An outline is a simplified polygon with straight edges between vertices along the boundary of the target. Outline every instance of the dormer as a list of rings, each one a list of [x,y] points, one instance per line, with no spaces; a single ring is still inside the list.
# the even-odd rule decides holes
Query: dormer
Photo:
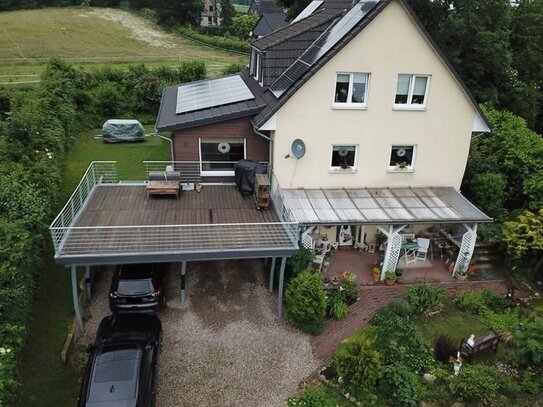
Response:
[[[264,53],[255,48],[251,48],[250,69],[250,75],[261,85],[263,85],[263,61]]]

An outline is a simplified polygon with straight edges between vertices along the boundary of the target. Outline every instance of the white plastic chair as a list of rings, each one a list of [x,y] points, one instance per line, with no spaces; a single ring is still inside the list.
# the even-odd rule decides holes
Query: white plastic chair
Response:
[[[417,245],[420,247],[417,249],[416,256],[416,260],[425,261],[427,257],[427,255],[430,245],[430,239],[426,238],[417,238]]]

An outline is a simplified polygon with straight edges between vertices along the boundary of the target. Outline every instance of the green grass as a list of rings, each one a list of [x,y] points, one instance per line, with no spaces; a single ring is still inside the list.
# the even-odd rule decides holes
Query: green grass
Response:
[[[245,57],[202,46],[193,42],[165,32],[149,21],[125,11],[114,9],[73,7],[4,12],[0,12],[0,26],[2,30],[0,37],[0,85],[5,85],[37,81],[48,59],[52,57],[59,57],[86,69],[94,69],[107,65],[122,67],[137,63],[144,63],[151,66],[164,65],[174,65],[182,61],[200,60],[205,62],[211,76],[217,75],[230,63],[247,63]]]
[[[249,9],[249,5],[235,4],[233,4],[234,10],[235,8],[236,13],[241,14],[246,14]]]
[[[70,407],[75,404],[81,375],[80,367],[71,364],[63,365],[60,360],[60,353],[73,317],[70,274],[67,269],[54,264],[52,249],[49,247],[35,297],[32,312],[33,320],[30,330],[29,341],[23,357],[19,378],[20,385],[15,405],[19,407]],[[90,162],[94,160],[118,160],[118,170],[120,179],[143,179],[142,160],[170,160],[170,142],[154,137],[147,137],[145,142],[138,143],[105,144],[100,140],[94,139],[94,135],[100,134],[100,129],[83,133],[75,139],[67,158],[67,162],[64,173],[64,181],[59,205],[63,205],[73,191]]]

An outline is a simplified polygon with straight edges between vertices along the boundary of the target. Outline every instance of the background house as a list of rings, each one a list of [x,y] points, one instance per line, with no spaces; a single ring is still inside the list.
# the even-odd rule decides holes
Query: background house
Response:
[[[256,15],[260,17],[252,31],[254,37],[258,38],[267,35],[280,28],[288,24],[286,21],[286,12],[272,0],[253,0],[251,3],[247,12],[248,15]]]
[[[203,10],[201,14],[201,21],[200,25],[203,26],[220,25],[219,14],[217,7],[217,4],[215,0],[204,0]]]

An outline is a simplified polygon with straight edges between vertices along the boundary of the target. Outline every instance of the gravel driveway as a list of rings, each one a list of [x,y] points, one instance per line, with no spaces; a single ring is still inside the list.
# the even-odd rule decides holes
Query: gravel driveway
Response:
[[[206,406],[236,406],[245,407],[284,406],[287,397],[296,393],[299,383],[303,381],[317,369],[319,364],[312,354],[309,338],[276,318],[276,293],[270,294],[267,289],[267,276],[262,260],[246,260],[242,261],[191,262],[187,263],[187,303],[181,307],[178,300],[179,272],[172,267],[168,287],[168,308],[158,313],[164,328],[164,345],[159,364],[157,407]],[[89,311],[93,317],[86,326],[85,343],[92,340],[101,317],[108,314],[106,295],[110,277],[106,272],[97,285],[95,301],[90,304]]]

